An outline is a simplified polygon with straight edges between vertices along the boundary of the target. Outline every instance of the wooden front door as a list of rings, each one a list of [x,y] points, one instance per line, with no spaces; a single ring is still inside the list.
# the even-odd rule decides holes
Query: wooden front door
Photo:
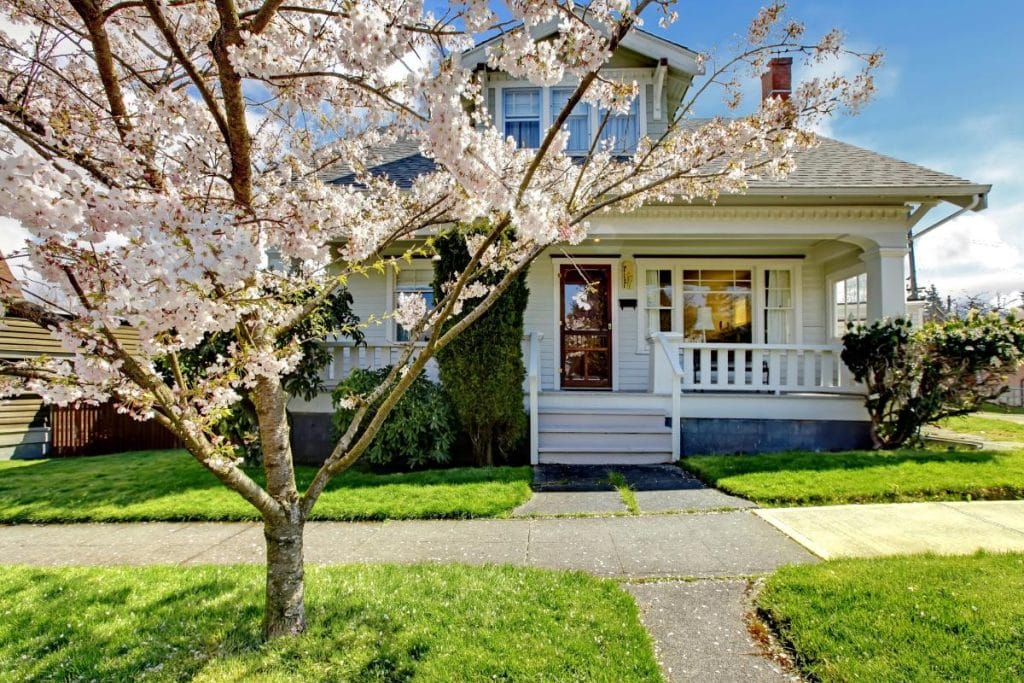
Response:
[[[607,389],[612,387],[611,265],[563,265],[560,270],[561,310],[560,326],[561,342],[561,386],[567,388],[584,388]]]

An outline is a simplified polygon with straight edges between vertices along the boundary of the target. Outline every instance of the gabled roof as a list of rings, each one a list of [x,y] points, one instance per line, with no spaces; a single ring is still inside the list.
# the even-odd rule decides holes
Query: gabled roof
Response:
[[[698,62],[698,53],[682,45],[640,29],[632,28],[621,41],[620,46],[629,49],[656,60],[665,59],[669,68],[688,74],[690,77],[703,74],[705,68]],[[499,43],[505,34],[500,33],[461,53],[460,62],[467,66],[487,63],[487,49]],[[558,33],[558,20],[552,20],[531,28],[530,33],[533,40],[539,40]]]
[[[938,198],[962,206],[969,204],[975,195],[987,195],[992,186],[978,184],[952,175],[936,171],[830,138],[820,137],[818,146],[795,153],[797,169],[783,180],[762,179],[749,182],[748,195],[768,196],[877,197],[920,199]],[[402,141],[381,150],[376,154],[378,162],[370,169],[372,173],[387,177],[402,187],[410,187],[416,175],[436,170],[436,164],[421,154],[415,144],[409,141]],[[355,177],[349,169],[340,169],[324,177],[328,182],[341,185],[355,184]],[[976,209],[985,208],[984,200]]]

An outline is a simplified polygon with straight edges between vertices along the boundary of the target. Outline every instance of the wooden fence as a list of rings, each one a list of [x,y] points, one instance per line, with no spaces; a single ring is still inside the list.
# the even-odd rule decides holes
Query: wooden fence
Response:
[[[98,406],[53,407],[51,411],[52,445],[52,456],[97,455],[133,450],[164,449],[182,447],[177,437],[153,420],[142,422],[119,412],[110,403]]]

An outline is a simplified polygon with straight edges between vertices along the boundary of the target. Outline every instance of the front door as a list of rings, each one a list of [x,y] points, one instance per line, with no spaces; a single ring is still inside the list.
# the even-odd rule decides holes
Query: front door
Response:
[[[567,388],[609,389],[612,385],[611,280],[611,265],[562,265],[560,271],[561,307],[560,331],[561,335],[561,386]]]

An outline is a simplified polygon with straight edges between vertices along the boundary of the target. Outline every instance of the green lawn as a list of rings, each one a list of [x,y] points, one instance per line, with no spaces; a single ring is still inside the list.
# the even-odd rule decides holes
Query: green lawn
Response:
[[[245,520],[258,518],[255,509],[218,481],[183,451],[141,451],[108,456],[34,461],[0,461],[0,522],[58,522],[175,520]],[[321,497],[313,513],[313,519],[356,520],[487,517],[503,515],[530,497],[531,470],[527,467],[435,470],[405,474],[380,475],[348,471],[335,479]],[[301,466],[296,472],[300,485],[309,484],[315,469]]]
[[[1014,406],[991,402],[982,403],[981,412],[990,412],[1006,414],[1024,414],[1024,407]]]
[[[939,422],[940,427],[960,433],[979,437],[987,441],[995,441],[1024,442],[1024,424],[1017,423],[1003,419],[988,417],[983,413],[947,418]]]
[[[1024,497],[1024,451],[969,451],[965,450],[907,449],[892,451],[855,451],[835,453],[793,452],[761,455],[689,457],[683,460],[681,465],[716,487],[764,505],[814,505],[873,502],[902,502],[932,500],[1011,499]]]
[[[0,676],[3,680],[200,681],[661,681],[650,640],[639,622],[634,601],[613,582],[582,574],[503,566],[424,565],[416,566],[375,565],[307,568],[308,633],[300,638],[259,643],[264,574],[256,566],[39,569],[5,566],[0,577]]]
[[[778,630],[784,643],[794,650],[800,668],[815,681],[1007,681],[1024,679],[1024,590],[1024,554],[946,558],[922,556],[886,559],[833,561],[817,565],[789,566],[769,577],[757,604]]]

